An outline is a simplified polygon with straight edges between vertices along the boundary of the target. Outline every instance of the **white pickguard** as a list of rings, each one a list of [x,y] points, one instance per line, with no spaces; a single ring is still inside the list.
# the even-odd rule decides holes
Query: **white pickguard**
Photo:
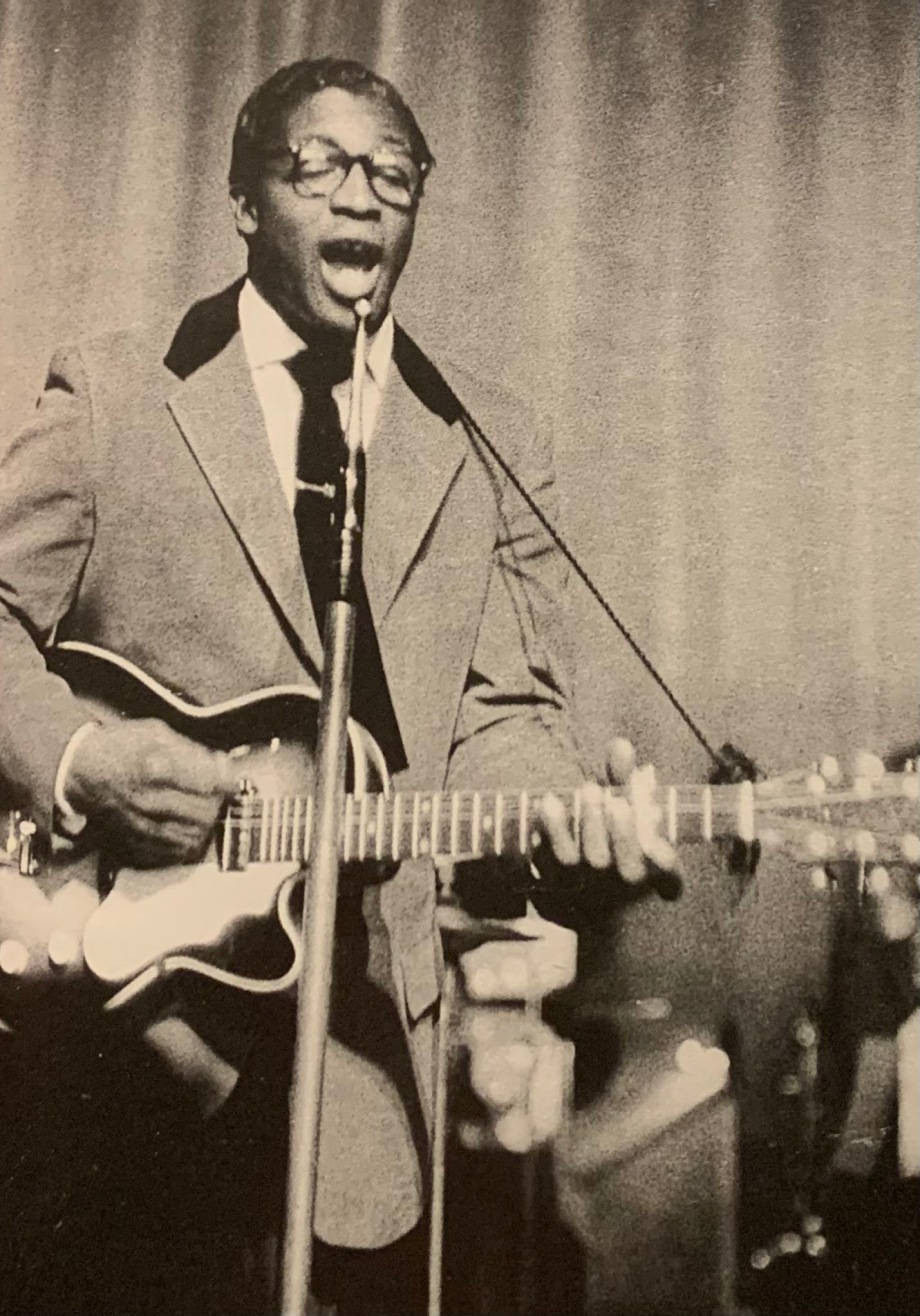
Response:
[[[200,952],[223,943],[235,925],[247,919],[266,918],[273,913],[281,886],[298,868],[293,862],[250,863],[244,872],[222,871],[214,858],[195,865],[153,870],[120,869],[114,887],[87,921],[83,933],[83,950],[86,966],[100,981],[117,986],[171,954]]]

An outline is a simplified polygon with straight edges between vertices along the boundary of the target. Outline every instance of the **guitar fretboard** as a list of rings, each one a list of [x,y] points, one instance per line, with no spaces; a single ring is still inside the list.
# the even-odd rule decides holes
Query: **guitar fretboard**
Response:
[[[821,837],[831,837],[830,850],[838,857],[867,851],[865,810],[876,809],[884,801],[888,808],[885,831],[898,840],[902,858],[916,863],[916,775],[889,774],[882,782],[819,793],[803,786],[785,791],[775,782],[712,787],[695,785],[654,788],[655,828],[673,844],[730,837],[749,843],[757,837],[777,847],[789,841],[805,847],[812,862],[827,856]],[[397,792],[345,797],[339,849],[342,860],[400,861],[409,858],[456,861],[486,856],[528,856],[541,839],[537,819],[543,792],[514,791]],[[311,855],[315,809],[312,796],[237,799],[230,807],[219,832],[220,858],[224,868],[240,868],[251,862],[304,862]],[[583,803],[581,790],[557,791],[577,835]]]

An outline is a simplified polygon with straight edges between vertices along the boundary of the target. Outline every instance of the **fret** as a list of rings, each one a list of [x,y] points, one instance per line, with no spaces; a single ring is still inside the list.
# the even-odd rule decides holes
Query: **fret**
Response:
[[[441,792],[433,792],[431,803],[430,841],[429,852],[433,860],[440,854],[440,830],[441,808]]]
[[[314,799],[311,794],[307,800],[307,804],[304,825],[303,861],[305,864],[312,852],[312,833],[314,810]]]
[[[495,853],[495,836],[494,832],[495,824],[494,810],[489,809],[489,797],[487,794],[484,807],[481,811],[480,828],[480,849],[483,854],[487,853],[487,844],[491,839],[492,853]]]
[[[354,804],[354,800],[352,795],[348,794],[345,801],[344,833],[343,840],[343,862],[347,863],[351,859],[352,853],[352,839]]]
[[[678,833],[677,791],[673,785],[667,788],[666,803],[666,819],[667,839],[673,845],[677,843]]]
[[[220,864],[221,871],[229,871],[232,862],[233,846],[233,834],[236,826],[236,822],[232,815],[232,805],[224,817]]]
[[[738,784],[737,805],[737,819],[736,823],[738,839],[747,844],[752,843],[755,838],[755,817],[753,784],[749,779]]]
[[[358,853],[358,858],[363,861],[367,856],[368,820],[368,813],[369,803],[367,794],[363,794],[360,799],[359,814]]]
[[[528,827],[529,796],[527,789],[520,791],[519,802],[520,813],[519,818],[519,824],[518,845],[519,853],[523,856],[528,853]]]
[[[298,845],[302,840],[302,826],[301,819],[303,807],[303,799],[299,795],[294,798],[293,812],[291,826],[291,860],[300,864],[302,857],[302,845],[298,854]]]
[[[289,851],[290,821],[292,802],[290,796],[284,796],[282,803],[281,822],[280,828],[281,832],[279,860],[286,860],[291,857]]]
[[[251,791],[245,791],[241,798],[239,816],[237,826],[235,850],[232,862],[234,866],[241,870],[245,869],[250,862],[252,842],[253,810],[253,797]]]
[[[411,833],[410,854],[413,859],[417,858],[419,853],[419,831],[420,809],[420,796],[418,791],[414,791],[413,800],[411,827]]]
[[[701,796],[701,834],[704,841],[708,842],[712,840],[712,788],[708,785],[703,788]]]
[[[269,801],[266,797],[261,799],[261,814],[259,826],[259,862],[266,863],[268,856],[268,851],[269,831],[268,827]]]
[[[269,860],[275,862],[278,858],[279,826],[280,814],[279,801],[278,797],[274,797],[271,802],[271,829],[269,845]]]
[[[459,823],[461,796],[460,791],[453,791],[451,798],[450,828],[449,849],[451,857],[457,856],[459,848]]]
[[[383,793],[378,793],[377,798],[375,832],[375,856],[376,860],[382,860],[384,856],[385,807],[386,799]]]
[[[494,831],[493,835],[494,845],[494,853],[499,856],[502,852],[503,848],[504,802],[502,791],[498,790],[495,795],[494,822]]]
[[[470,838],[470,850],[473,855],[479,855],[481,851],[481,795],[478,790],[473,792],[472,820]]]
[[[393,804],[392,827],[392,858],[397,861],[401,859],[401,835],[402,795],[398,790],[394,795]]]

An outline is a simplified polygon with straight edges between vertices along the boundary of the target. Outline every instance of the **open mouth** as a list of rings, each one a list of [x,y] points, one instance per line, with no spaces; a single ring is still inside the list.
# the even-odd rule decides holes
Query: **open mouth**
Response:
[[[330,292],[340,300],[352,302],[362,297],[370,297],[376,284],[383,256],[382,244],[360,239],[331,239],[321,244],[320,251],[323,278]]]

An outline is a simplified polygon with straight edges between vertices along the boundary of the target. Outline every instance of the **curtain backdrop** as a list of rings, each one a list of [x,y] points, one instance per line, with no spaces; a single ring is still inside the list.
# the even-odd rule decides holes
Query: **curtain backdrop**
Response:
[[[826,750],[889,746],[920,736],[917,394],[917,39],[915,0],[316,0],[6,0],[0,20],[0,251],[0,416],[18,425],[34,400],[52,346],[74,335],[173,312],[239,273],[244,253],[226,210],[225,180],[234,114],[248,90],[283,61],[321,52],[355,56],[394,79],[414,107],[438,157],[397,308],[428,349],[501,379],[540,408],[555,427],[566,532],[591,574],[713,742],[730,737],[767,767],[787,767]],[[579,718],[593,754],[614,730],[631,734],[669,780],[704,774],[707,760],[595,604],[572,585]]]

